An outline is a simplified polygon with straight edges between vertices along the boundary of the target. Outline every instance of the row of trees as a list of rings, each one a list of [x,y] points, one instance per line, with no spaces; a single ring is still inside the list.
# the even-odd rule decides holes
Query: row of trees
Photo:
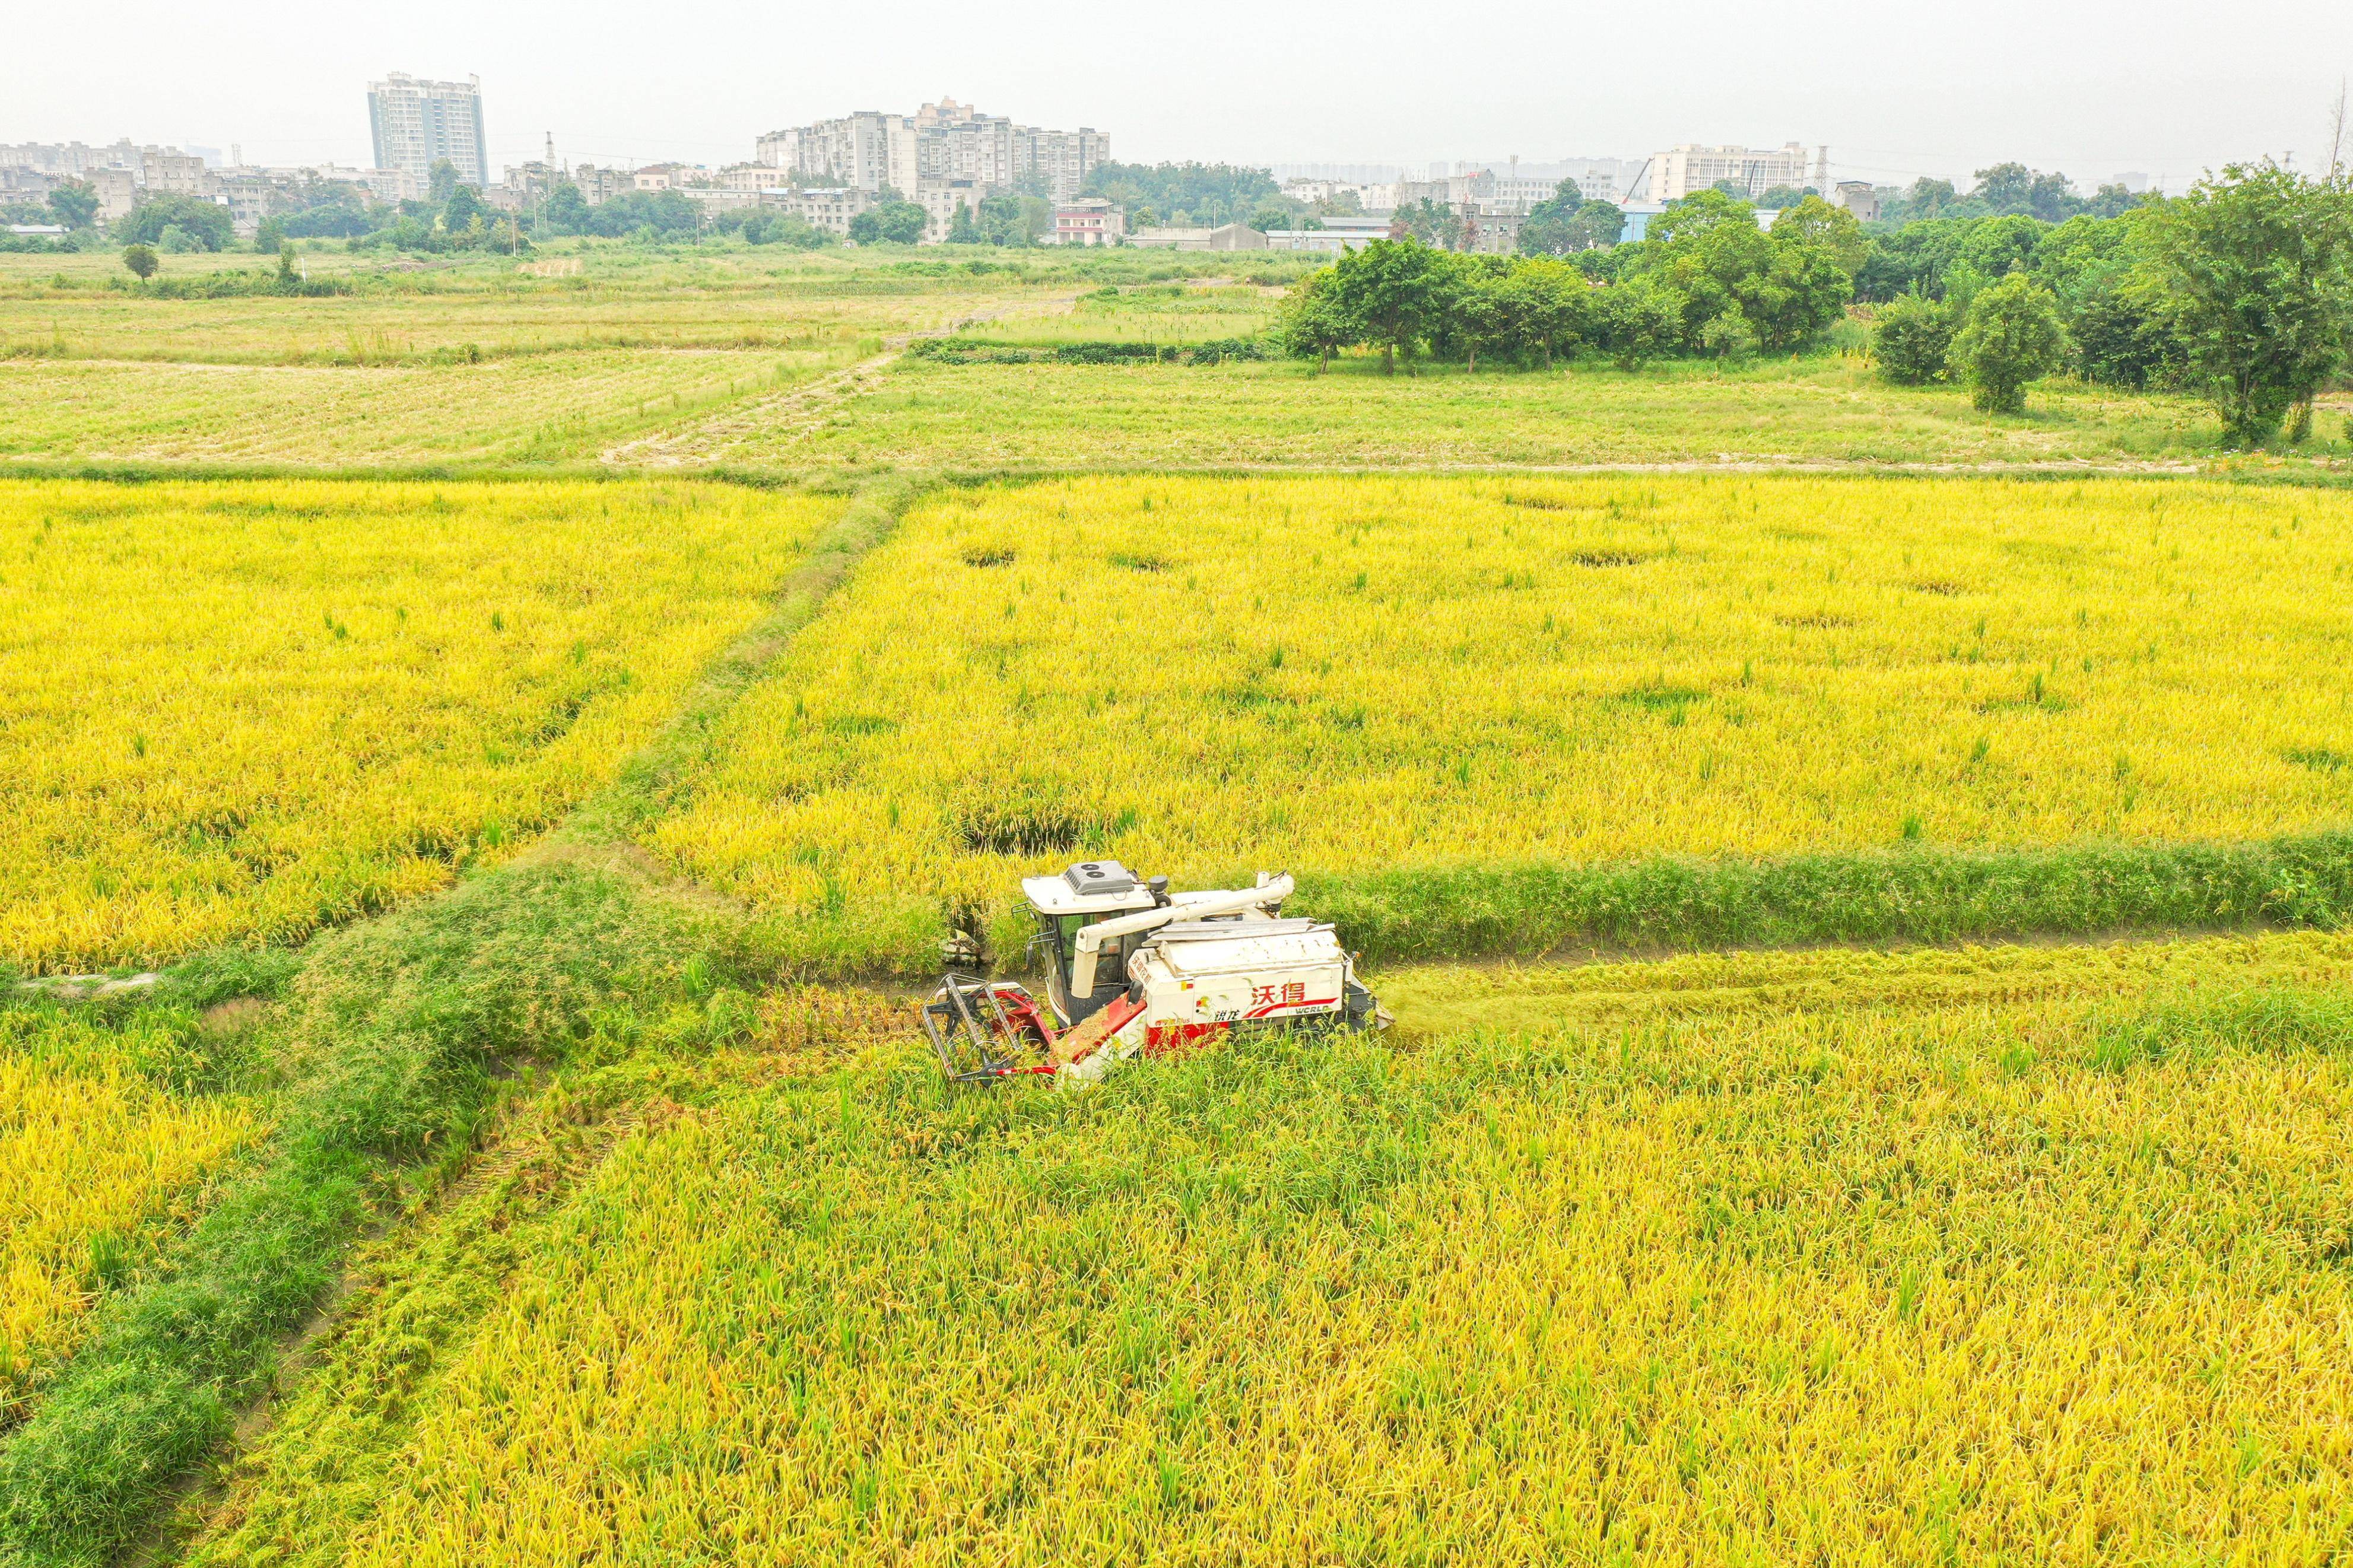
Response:
[[[1810,197],[1781,212],[1767,232],[1747,205],[1712,191],[1676,204],[1656,220],[1644,241],[1617,247],[1599,268],[1592,251],[1575,258],[1471,255],[1438,248],[1412,237],[1373,240],[1297,284],[1286,303],[1280,336],[1288,352],[1327,363],[1333,353],[1354,344],[1379,348],[1387,369],[1419,352],[1475,365],[1482,357],[1550,363],[1556,356],[1592,348],[1629,366],[1661,354],[1736,355],[1754,350],[1782,352],[1806,345],[1843,315],[1865,241],[1852,216]]]
[[[1952,379],[1971,384],[1980,407],[2017,410],[2028,382],[2066,367],[2091,381],[2137,387],[2162,384],[2205,395],[2219,410],[2230,445],[2253,447],[2308,434],[2316,393],[2343,369],[2353,342],[2353,182],[2309,180],[2268,163],[2228,168],[2178,199],[2140,205],[2109,220],[2080,216],[2054,226],[2018,218],[1984,219],[1939,270],[1921,278],[1878,311],[1873,345],[1883,374],[1902,384]]]
[[[1948,181],[1922,177],[1901,196],[1883,205],[1880,218],[1892,226],[1933,219],[2022,216],[2054,224],[2082,216],[2113,218],[2147,199],[2119,184],[2102,185],[2091,197],[2079,196],[2063,173],[2045,173],[2011,161],[1975,172],[1976,184],[1965,194]]]
[[[1461,254],[1412,235],[1371,242],[1301,282],[1288,300],[1279,335],[1289,352],[1321,361],[1351,345],[1378,347],[1387,369],[1420,353],[1474,364],[1483,358],[1548,362],[1561,353],[1596,350],[1628,366],[1657,355],[1788,352],[1817,341],[1854,300],[1877,305],[1873,348],[1883,374],[1900,382],[1957,381],[1987,410],[2019,410],[2031,383],[2063,369],[2095,383],[2196,392],[2218,407],[2230,444],[2251,447],[2309,431],[2315,397],[2353,354],[2353,175],[2317,182],[2269,163],[2230,167],[2179,198],[2115,202],[2052,222],[2025,212],[1929,217],[1870,230],[1813,195],[1799,195],[1760,230],[1755,208],[1727,193],[1708,190],[1669,205],[1638,243],[1606,245],[1601,223],[1573,237],[1562,232],[1597,205],[1567,191],[1528,217],[1519,258]],[[1979,195],[2018,205],[2048,198],[2032,173],[2005,166],[1982,174]]]

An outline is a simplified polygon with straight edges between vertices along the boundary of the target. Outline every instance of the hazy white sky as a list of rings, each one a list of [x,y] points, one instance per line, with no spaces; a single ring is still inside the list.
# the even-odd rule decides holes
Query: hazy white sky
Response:
[[[116,0],[97,13],[58,5],[16,6],[0,61],[0,142],[132,139],[241,149],[249,163],[370,162],[364,86],[385,72],[481,78],[493,165],[522,161],[550,131],[571,160],[742,162],[760,132],[860,107],[902,111],[944,93],[1030,123],[1107,130],[1121,158],[1425,163],[1432,159],[1642,155],[1679,141],[1830,144],[1834,176],[1904,181],[1921,172],[1950,176],[2009,157],[2094,184],[2130,169],[2183,183],[2205,166],[2267,153],[2325,159],[2329,106],[2353,58],[2353,10],[2277,0],[1984,0],[1967,7],[1821,0],[1684,0],[1675,6],[1225,0],[1124,6],[1052,0],[981,7],[928,0],[825,6],[690,0],[658,5],[581,0],[560,6],[421,0],[388,6],[197,6]]]

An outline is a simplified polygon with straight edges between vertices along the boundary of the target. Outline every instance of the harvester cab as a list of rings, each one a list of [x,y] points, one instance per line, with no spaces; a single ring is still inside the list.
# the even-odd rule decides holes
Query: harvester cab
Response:
[[[987,1081],[1018,1073],[1052,1074],[1059,1082],[1090,1082],[1126,1058],[1207,1043],[1238,1027],[1282,1026],[1373,1028],[1388,1022],[1329,925],[1281,914],[1293,884],[1288,876],[1261,876],[1247,889],[1169,893],[1166,877],[1139,879],[1115,860],[1076,863],[1057,876],[1026,879],[1021,886],[1036,927],[1029,950],[1045,971],[1043,1005],[1020,984],[951,973],[923,1013],[925,1028],[947,1072],[960,1081]]]

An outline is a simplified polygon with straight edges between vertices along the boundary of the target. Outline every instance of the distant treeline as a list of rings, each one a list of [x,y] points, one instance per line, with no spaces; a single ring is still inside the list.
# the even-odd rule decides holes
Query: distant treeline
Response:
[[[1805,194],[1759,228],[1757,208],[1725,191],[1704,191],[1667,205],[1636,243],[1594,244],[1594,225],[1571,232],[1566,225],[1592,206],[1565,188],[1516,257],[1471,254],[1427,244],[1409,233],[1354,247],[1291,290],[1277,335],[1287,352],[1324,363],[1351,345],[1378,348],[1387,369],[1419,353],[1475,365],[1482,359],[1549,363],[1562,355],[1599,352],[1629,367],[1658,355],[1726,357],[1799,350],[1814,343],[1856,303],[1873,308],[1873,347],[1882,374],[1897,383],[1961,382],[1989,411],[2020,411],[2027,384],[2063,369],[2094,384],[2193,392],[2213,401],[2232,445],[2253,446],[2308,432],[2316,391],[2345,370],[2353,338],[2353,178],[2314,181],[2266,163],[2229,168],[2178,198],[2144,198],[2107,186],[2096,199],[2073,197],[2014,164],[1993,170],[1968,199],[1915,185],[1906,207],[1937,214],[1867,228],[1846,211]],[[1987,188],[2004,201],[2080,207],[2055,222],[2029,212],[1991,212]]]

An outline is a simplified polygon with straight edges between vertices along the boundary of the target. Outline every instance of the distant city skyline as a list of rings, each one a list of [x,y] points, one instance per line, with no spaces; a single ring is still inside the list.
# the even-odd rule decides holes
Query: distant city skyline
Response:
[[[1063,0],[1043,0],[1018,30],[976,33],[964,11],[913,0],[880,49],[857,17],[697,0],[666,9],[659,27],[599,0],[567,6],[559,27],[534,8],[489,8],[421,0],[394,15],[324,15],[293,29],[265,15],[200,15],[146,0],[122,0],[107,49],[90,50],[83,24],[53,6],[19,17],[0,76],[0,142],[132,141],[242,151],[248,163],[369,164],[375,157],[362,94],[392,69],[446,82],[478,77],[491,103],[485,161],[491,170],[540,156],[551,133],[560,158],[599,164],[738,162],[774,127],[954,95],[1049,125],[1097,125],[1116,135],[1123,160],[1394,165],[1417,170],[1437,162],[1641,156],[1678,142],[1831,145],[1832,175],[1901,185],[1923,174],[1967,183],[1972,169],[2011,159],[2094,185],[2131,170],[2178,189],[2204,167],[2267,154],[2324,160],[2329,107],[2353,55],[2353,17],[2264,0],[2244,0],[2226,30],[2186,0],[2042,4],[1985,0],[1967,24],[1846,0],[1803,0],[1773,12],[1699,0],[1680,11],[1672,47],[1633,11],[1571,15],[1472,1],[1446,16],[1447,48],[1414,47],[1434,24],[1419,6],[1313,5],[1283,11],[1206,0],[1178,30]]]

